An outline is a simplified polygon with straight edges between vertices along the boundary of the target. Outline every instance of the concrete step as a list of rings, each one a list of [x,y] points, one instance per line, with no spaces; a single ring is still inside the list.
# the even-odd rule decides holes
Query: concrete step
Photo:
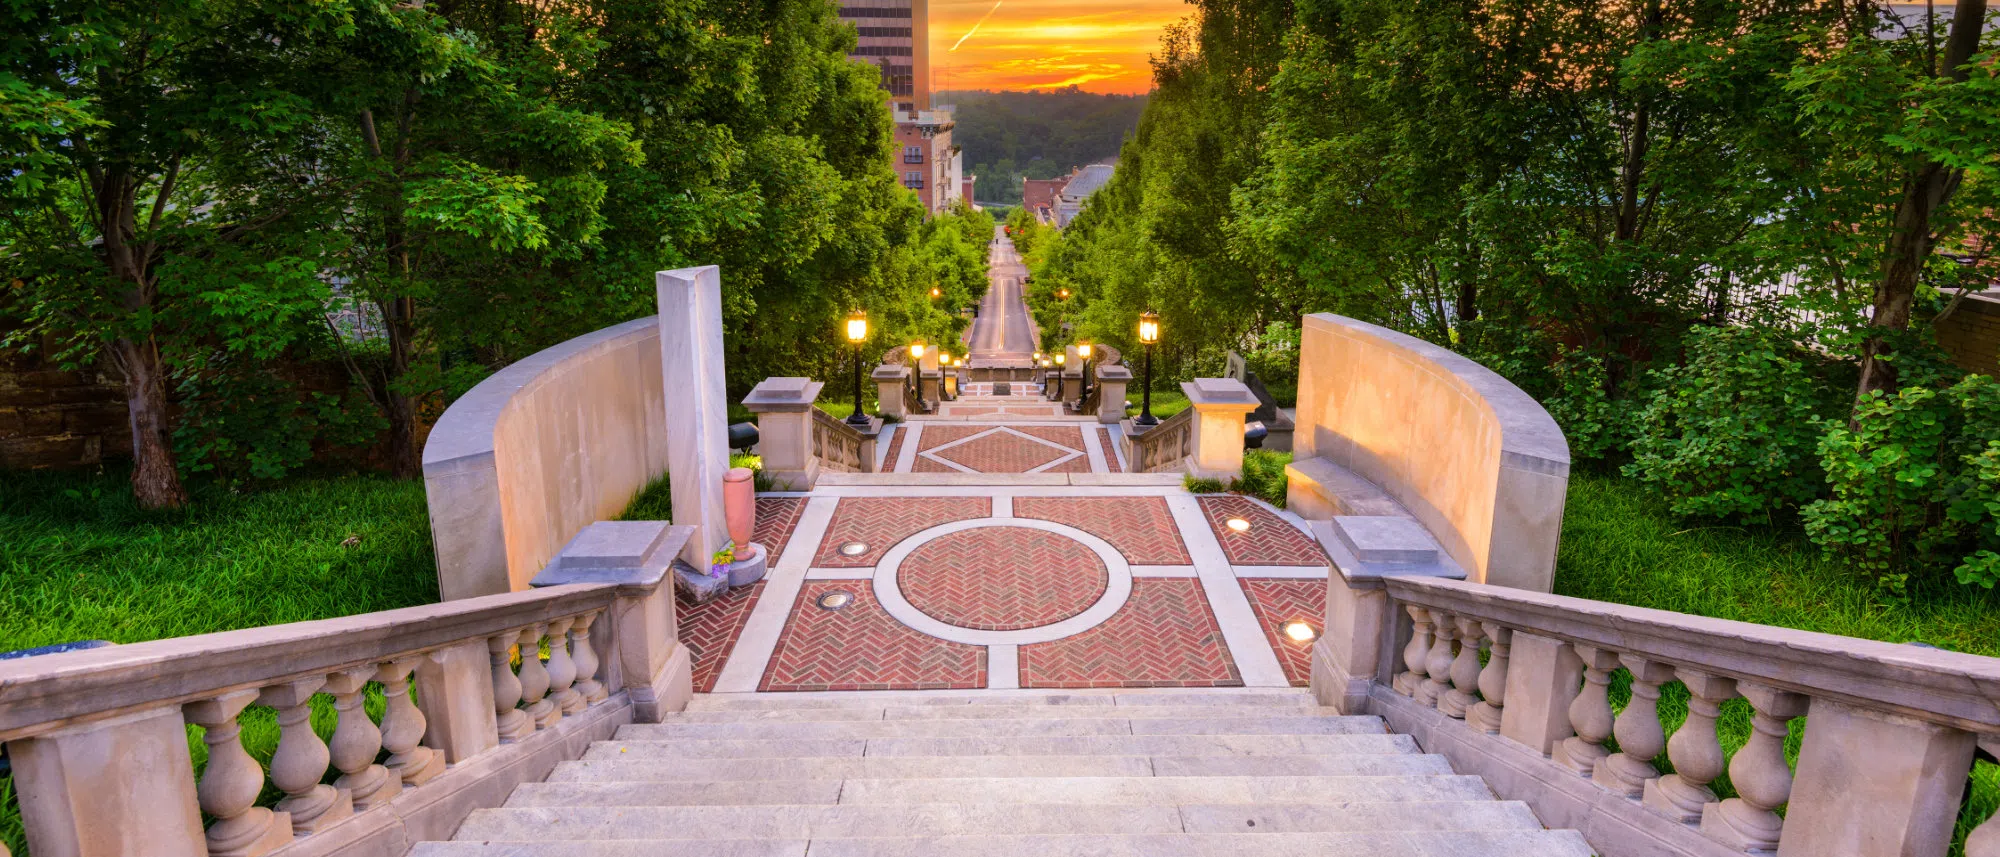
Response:
[[[685,739],[732,740],[757,739],[829,739],[1006,736],[1163,735],[1302,735],[1387,734],[1381,718],[1362,716],[1243,716],[1204,718],[1024,718],[981,720],[878,720],[818,722],[755,722],[630,724],[619,728],[615,738],[626,741]]]
[[[940,738],[822,739],[615,741],[596,742],[585,752],[584,759],[761,758],[876,756],[1029,756],[1054,755],[1169,756],[1293,756],[1415,754],[1420,750],[1410,736],[1391,734],[1358,734],[1350,735],[1232,735],[1210,736],[1162,735],[1039,736],[991,736]]]
[[[1388,754],[1342,756],[1066,756],[1040,755],[923,757],[919,756],[687,759],[660,758],[598,759],[558,763],[546,782],[699,782],[806,779],[833,780],[860,778],[994,777],[1307,776],[1370,776],[1452,774],[1449,764],[1440,756]]]
[[[1491,794],[1479,777],[1429,774],[1425,775],[1354,776],[990,777],[956,778],[741,781],[704,784],[697,788],[674,788],[672,783],[642,783],[601,781],[526,783],[516,788],[506,807],[559,806],[652,806],[797,803],[802,804],[912,805],[925,804],[1088,804],[1113,805],[1208,804],[1336,804],[1344,802],[1455,801],[1492,800]],[[769,786],[773,795],[796,796],[794,800],[771,799],[755,791]],[[758,795],[756,800],[711,799],[712,795]],[[808,785],[828,787],[817,793],[805,792]]]
[[[1202,834],[963,836],[894,839],[874,838],[832,838],[813,840],[669,840],[547,841],[539,837],[529,839],[422,843],[409,852],[410,857],[767,857],[805,857],[809,843],[812,857],[1002,857],[1242,857],[1245,847],[1253,847],[1259,857],[1321,857],[1353,855],[1384,857],[1589,857],[1591,850],[1574,831],[1463,831],[1447,833],[1274,833],[1254,835]]]
[[[1013,707],[1033,705],[1073,706],[1190,705],[1232,705],[1268,708],[1279,706],[1314,707],[1315,701],[1305,690],[1220,688],[1216,689],[1191,689],[1068,691],[1019,690],[1015,691],[881,691],[713,694],[694,694],[687,711],[752,710],[940,705],[945,706],[982,705]]]
[[[1225,705],[1191,705],[1071,706],[1053,714],[1047,705],[1012,706],[990,705],[960,705],[956,706],[897,706],[706,711],[679,713],[668,718],[667,722],[690,723],[783,722],[791,723],[884,720],[959,720],[1046,719],[1056,715],[1066,719],[1195,719],[1240,718],[1248,714],[1294,716],[1340,716],[1336,708],[1284,707],[1274,711],[1261,706]]]
[[[586,840],[653,839],[657,840],[846,838],[851,837],[918,837],[967,835],[1136,834],[1261,834],[1265,833],[1499,830],[1540,830],[1534,815],[1523,803],[1474,801],[1419,803],[1351,803],[1334,806],[1132,805],[990,805],[679,807],[535,807],[475,811],[457,831],[459,840],[581,839]]]

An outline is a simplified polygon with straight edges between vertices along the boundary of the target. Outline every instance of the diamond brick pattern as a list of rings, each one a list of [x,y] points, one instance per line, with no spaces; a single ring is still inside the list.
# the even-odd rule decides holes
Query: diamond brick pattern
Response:
[[[857,568],[874,566],[888,549],[917,532],[948,522],[990,517],[993,502],[987,497],[953,497],[949,498],[843,498],[838,502],[813,564],[817,567]],[[869,549],[859,556],[850,557],[839,554],[839,546],[852,541],[862,541]]]
[[[768,497],[756,499],[756,524],[753,530],[752,540],[767,547],[771,553],[767,567],[775,567],[796,528],[806,506],[807,497]]]
[[[1292,524],[1255,501],[1237,495],[1207,495],[1198,500],[1229,561],[1234,565],[1317,565],[1331,562],[1316,542]],[[1228,529],[1225,522],[1232,517],[1242,517],[1251,524],[1249,531],[1241,533]]]
[[[924,451],[933,450],[939,446],[969,437],[992,428],[986,425],[960,425],[928,423],[921,434],[919,450]]]
[[[1059,449],[1002,430],[948,448],[935,450],[929,454],[981,473],[1026,473],[1069,455],[1069,450]],[[952,468],[938,461],[925,459],[920,461],[916,469],[920,472],[953,472]]]
[[[677,600],[679,640],[689,648],[693,665],[693,684],[696,692],[709,692],[713,688],[720,671],[764,589],[765,581],[760,581],[749,586],[736,588],[705,604],[696,605],[683,600]]]
[[[1074,539],[1042,530],[1019,527],[984,527],[945,535],[923,544],[902,563],[896,577],[902,594],[915,608],[945,623],[959,627],[990,630],[1016,630],[1053,624],[1081,613],[1105,595],[1110,577],[1100,557]]]
[[[877,603],[866,581],[806,581],[759,688],[766,691],[962,689],[986,686],[987,652],[985,647],[954,643],[927,636],[898,623]],[[820,595],[837,589],[853,593],[855,601],[842,610],[823,610],[815,604]]]
[[[1013,514],[1017,517],[1044,520],[1076,527],[1109,542],[1129,563],[1137,565],[1186,565],[1192,562],[1164,499],[1159,497],[1021,497],[1013,499]]]
[[[1231,656],[1198,580],[1182,578],[1135,578],[1131,598],[1112,618],[1094,628],[1061,640],[1019,647],[1020,686],[1041,688],[1194,687],[1242,686],[1241,676]]]
[[[1295,620],[1305,621],[1317,632],[1322,633],[1326,608],[1328,584],[1325,580],[1259,578],[1244,578],[1239,581],[1272,648],[1292,686],[1309,686],[1313,641],[1295,641],[1283,633],[1282,625]]]

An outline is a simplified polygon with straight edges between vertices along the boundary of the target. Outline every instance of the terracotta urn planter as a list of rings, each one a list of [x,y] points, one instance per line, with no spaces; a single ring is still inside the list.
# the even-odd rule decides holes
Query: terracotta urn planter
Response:
[[[737,546],[740,553],[747,557],[755,525],[756,509],[753,471],[749,468],[731,468],[724,476],[724,501],[726,525],[731,541]]]

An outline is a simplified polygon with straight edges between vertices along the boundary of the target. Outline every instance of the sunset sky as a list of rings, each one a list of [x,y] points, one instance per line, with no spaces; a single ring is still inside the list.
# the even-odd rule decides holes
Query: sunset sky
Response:
[[[994,7],[994,0],[932,0],[930,9],[933,76],[935,89],[1031,90],[1076,85],[1087,91],[1110,93],[1142,93],[1151,89],[1149,55],[1155,53],[1163,28],[1187,15],[1193,8],[1181,0],[1006,0],[955,51],[951,49]]]

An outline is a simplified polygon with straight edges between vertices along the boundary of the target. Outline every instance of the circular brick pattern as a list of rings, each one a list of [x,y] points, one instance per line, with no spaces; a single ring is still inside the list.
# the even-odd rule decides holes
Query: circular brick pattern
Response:
[[[1077,616],[1104,597],[1110,582],[1106,566],[1091,548],[1067,536],[1039,529],[999,526],[963,530],[942,535],[921,545],[903,561],[896,577],[897,588],[913,608],[941,622],[961,628],[1002,631],[1043,627]]]

